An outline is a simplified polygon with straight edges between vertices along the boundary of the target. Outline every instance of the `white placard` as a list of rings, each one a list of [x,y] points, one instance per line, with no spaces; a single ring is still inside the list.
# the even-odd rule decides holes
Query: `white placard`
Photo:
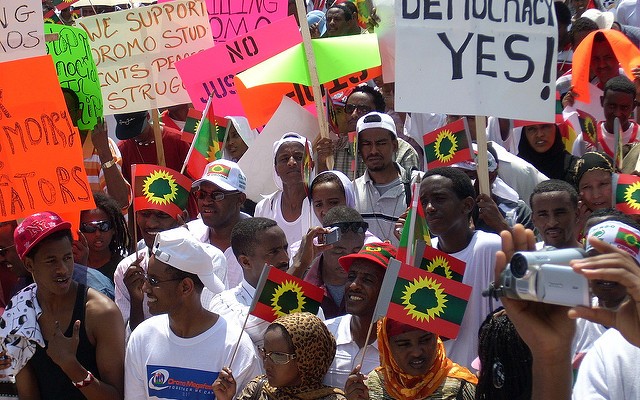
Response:
[[[47,54],[44,37],[44,26],[41,0],[2,0],[0,3],[0,62],[15,60],[26,58],[39,56]]]

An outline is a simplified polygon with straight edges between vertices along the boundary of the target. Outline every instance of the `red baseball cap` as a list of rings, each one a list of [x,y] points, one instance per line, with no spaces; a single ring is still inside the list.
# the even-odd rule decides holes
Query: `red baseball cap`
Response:
[[[26,218],[19,224],[14,232],[14,241],[17,252],[21,260],[24,260],[26,254],[37,244],[45,238],[55,232],[71,228],[71,223],[64,220],[54,212],[45,211],[45,212],[36,213]]]
[[[397,249],[392,244],[384,242],[374,243],[365,244],[363,247],[358,253],[350,254],[339,258],[340,265],[347,271],[351,268],[350,267],[354,261],[359,259],[371,261],[386,269],[390,259],[396,257]]]

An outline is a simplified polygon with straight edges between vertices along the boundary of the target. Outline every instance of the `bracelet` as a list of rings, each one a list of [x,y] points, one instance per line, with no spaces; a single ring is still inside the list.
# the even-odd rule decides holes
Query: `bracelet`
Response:
[[[74,386],[75,387],[79,389],[83,388],[91,384],[94,380],[95,379],[93,375],[90,371],[87,371],[87,376],[81,381],[76,382],[72,382]]]
[[[104,171],[105,170],[115,165],[116,165],[116,160],[114,159],[111,160],[106,162],[101,165],[101,167]]]

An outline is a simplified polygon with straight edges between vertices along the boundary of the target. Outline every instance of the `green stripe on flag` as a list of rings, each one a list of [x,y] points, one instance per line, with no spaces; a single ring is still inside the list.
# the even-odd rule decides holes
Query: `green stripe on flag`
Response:
[[[437,281],[435,288],[429,288],[426,284],[403,279],[404,278],[398,277],[391,300],[392,303],[402,306],[408,315],[413,316],[427,316],[430,318],[437,317],[459,325],[463,318],[467,302],[462,298],[457,297],[454,293],[447,293],[447,286]]]

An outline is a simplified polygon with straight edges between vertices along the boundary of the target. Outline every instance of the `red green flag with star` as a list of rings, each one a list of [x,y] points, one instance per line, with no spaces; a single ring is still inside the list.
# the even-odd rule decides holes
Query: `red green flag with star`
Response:
[[[629,230],[619,226],[614,242],[621,244],[630,250],[635,252],[636,256],[640,251],[640,236],[633,232]]]
[[[412,198],[411,203],[401,235],[396,258],[412,266],[416,266],[416,257],[417,241],[422,241],[430,247],[431,241],[430,232],[426,222],[425,214],[419,199],[419,183],[416,182],[412,184]]]
[[[134,212],[141,210],[149,209],[160,210],[170,215],[174,218],[187,208],[189,195],[191,188],[192,180],[172,169],[155,165],[145,164],[133,164],[131,174],[133,182],[132,189],[134,193]]]
[[[431,169],[446,166],[465,161],[474,160],[470,146],[471,140],[466,118],[462,118],[454,122],[444,126],[423,136],[425,156],[427,164],[427,169]]]
[[[310,283],[304,281],[272,266],[266,266],[263,271],[257,286],[253,301],[250,307],[251,314],[266,321],[271,322],[281,316],[297,312],[309,312],[313,314],[317,314],[325,292],[320,288]]]
[[[640,177],[635,175],[623,174],[613,174],[613,187],[615,188],[613,194],[614,198],[613,201],[616,208],[626,214],[640,214]]]
[[[430,246],[426,246],[422,259],[419,265],[420,268],[427,271],[444,277],[448,279],[452,279],[458,282],[462,282],[466,266],[465,262],[451,255],[441,251],[436,248]]]
[[[597,144],[597,128],[596,126],[597,122],[595,118],[586,112],[578,109],[577,112],[578,119],[583,137],[584,141],[589,143],[594,146],[598,145]]]
[[[457,337],[470,295],[472,290],[471,286],[401,263],[394,259],[389,264],[382,285],[374,314],[374,318],[384,315],[392,319],[447,338],[453,339]]]

